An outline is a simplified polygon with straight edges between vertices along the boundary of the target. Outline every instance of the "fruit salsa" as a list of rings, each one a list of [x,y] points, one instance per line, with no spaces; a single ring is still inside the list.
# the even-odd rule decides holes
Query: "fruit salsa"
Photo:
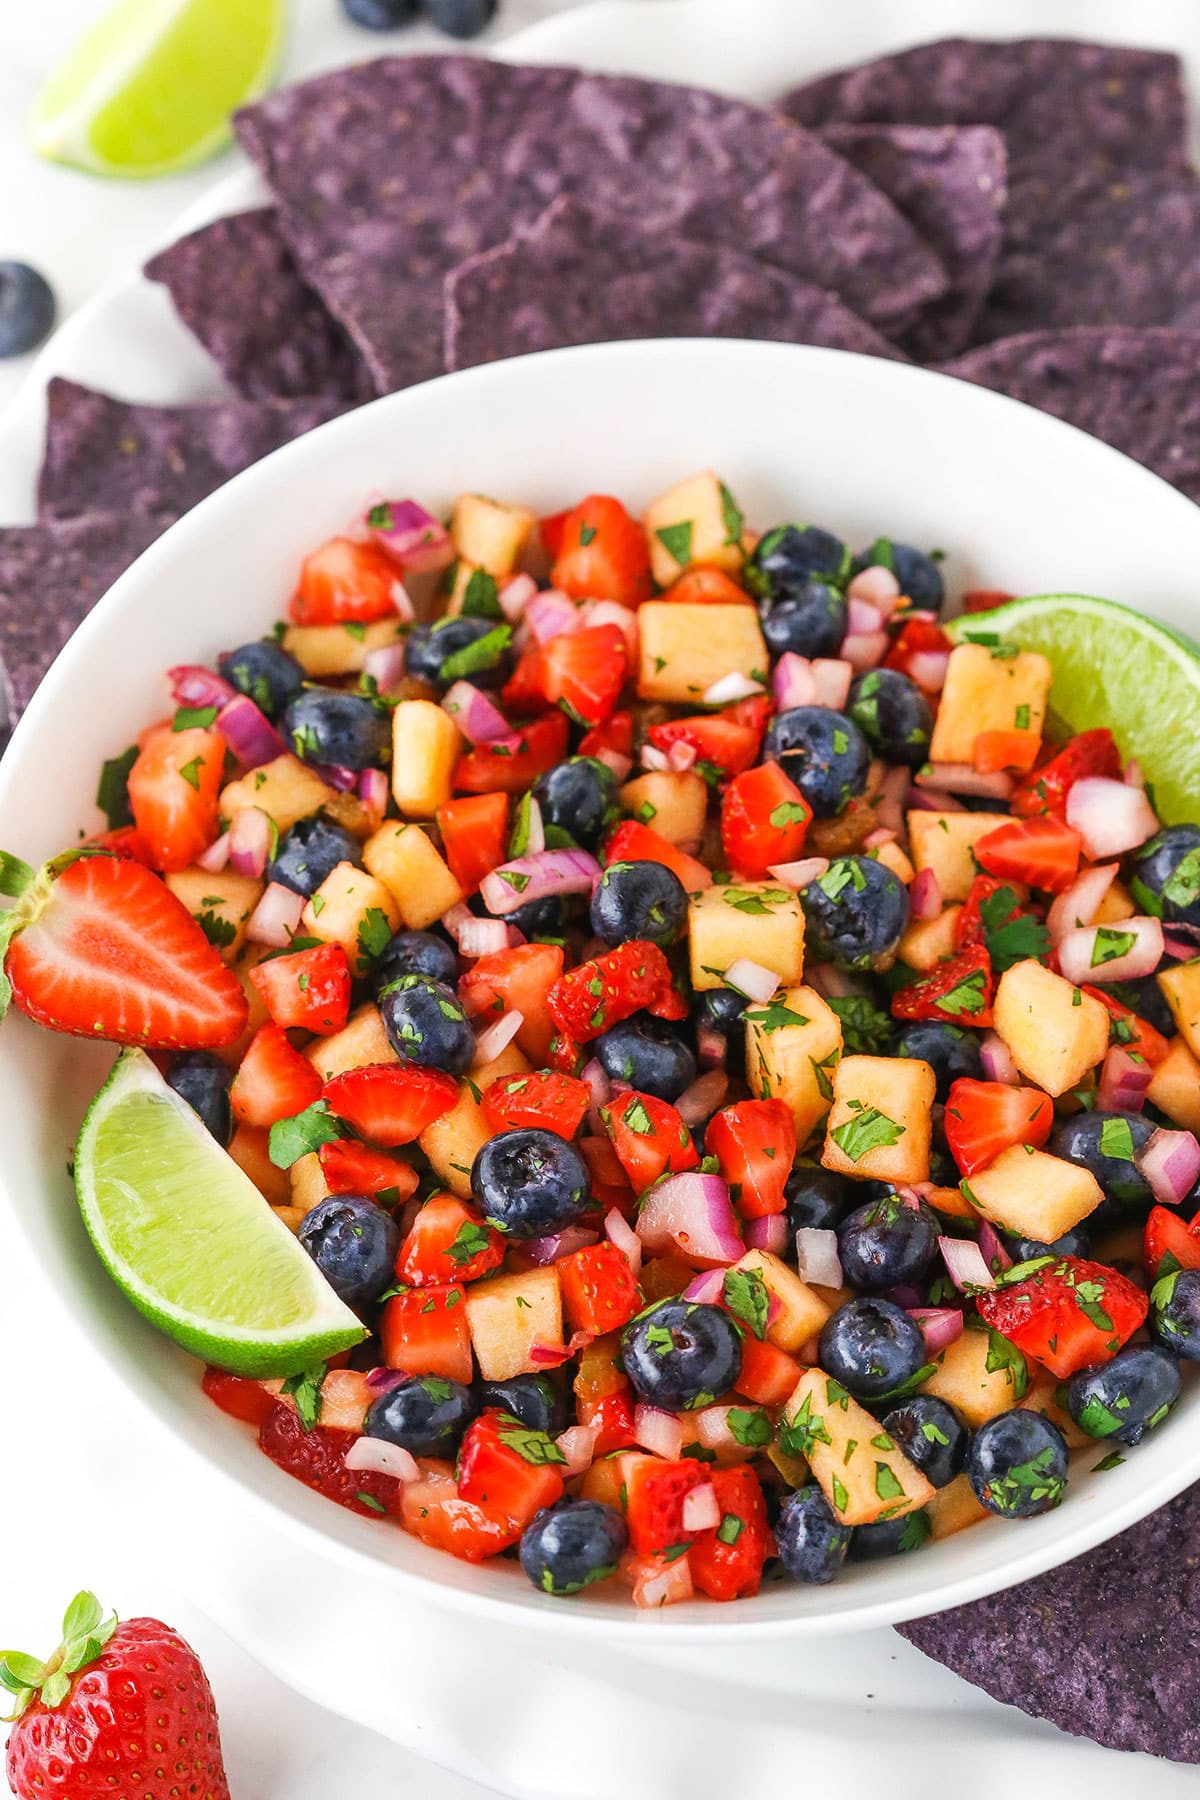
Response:
[[[753,1596],[765,1577],[823,1584],[850,1562],[905,1553],[991,1515],[1022,1520],[1061,1503],[1074,1452],[1103,1468],[1166,1418],[1200,1337],[1200,825],[1160,821],[1146,777],[1105,725],[1069,734],[1050,710],[1055,668],[1020,640],[1021,606],[989,592],[950,621],[939,557],[882,536],[856,555],[833,531],[794,522],[751,531],[730,488],[703,471],[634,515],[600,494],[551,517],[467,492],[446,524],[412,500],[382,502],[303,561],[286,619],[269,635],[166,675],[172,710],[105,766],[99,794],[110,828],[40,871],[3,859],[5,978],[14,1005],[42,1025],[127,1046],[84,1122],[74,1162],[80,1205],[99,1254],[135,1305],[205,1362],[204,1390],[283,1469],[330,1499],[468,1561],[507,1555],[549,1597],[624,1581],[638,1606]]]

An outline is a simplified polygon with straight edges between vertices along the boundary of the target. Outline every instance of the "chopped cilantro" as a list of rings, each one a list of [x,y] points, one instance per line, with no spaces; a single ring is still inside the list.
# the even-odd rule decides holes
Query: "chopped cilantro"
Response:
[[[728,1311],[747,1325],[759,1340],[764,1340],[770,1307],[770,1296],[765,1282],[759,1270],[730,1268],[724,1275],[722,1292],[724,1303]]]
[[[690,519],[658,528],[654,534],[677,564],[684,566],[690,561],[692,552],[693,523]]]
[[[342,1139],[346,1134],[344,1125],[331,1111],[328,1101],[321,1098],[296,1115],[276,1121],[270,1128],[268,1147],[270,1161],[278,1168],[287,1169],[305,1155],[318,1150],[322,1145]]]
[[[837,1127],[830,1134],[849,1161],[857,1163],[873,1150],[894,1145],[905,1133],[905,1128],[876,1109],[854,1101],[847,1103],[856,1110],[856,1116]]]

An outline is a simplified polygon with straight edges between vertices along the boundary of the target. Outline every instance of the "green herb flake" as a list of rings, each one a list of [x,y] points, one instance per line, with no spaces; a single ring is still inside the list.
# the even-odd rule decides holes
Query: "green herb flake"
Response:
[[[292,1397],[303,1432],[308,1433],[319,1422],[322,1406],[321,1388],[326,1372],[326,1364],[322,1362],[309,1370],[298,1373],[286,1379],[283,1384],[282,1393]]]
[[[773,1000],[764,1007],[745,1010],[743,1016],[745,1020],[752,1023],[766,1035],[788,1027],[804,1027],[810,1023],[810,1019],[781,1002]]]
[[[727,1310],[749,1327],[758,1340],[764,1340],[770,1308],[770,1297],[764,1278],[758,1270],[729,1268],[724,1275],[722,1294]]]
[[[1099,1136],[1099,1151],[1104,1156],[1132,1163],[1134,1158],[1135,1150],[1130,1123],[1127,1118],[1120,1116],[1103,1119]]]
[[[850,1102],[851,1107],[857,1107],[856,1116],[834,1129],[830,1134],[847,1159],[856,1164],[872,1151],[894,1145],[905,1133],[906,1128],[872,1107],[865,1107],[860,1103]]]
[[[724,482],[720,482],[719,487],[723,525],[725,530],[725,544],[730,545],[739,545],[744,529],[744,516],[730,490]]]
[[[475,567],[470,575],[463,596],[461,611],[463,616],[484,617],[503,620],[503,611],[499,603],[497,582],[494,576],[485,569]]]
[[[719,1541],[728,1546],[732,1546],[736,1544],[744,1528],[744,1521],[733,1513],[725,1513],[719,1525],[716,1529],[716,1536]]]
[[[288,1169],[302,1157],[346,1136],[345,1126],[331,1111],[327,1100],[321,1098],[299,1113],[277,1121],[269,1129],[268,1150],[270,1161],[279,1169]]]
[[[657,538],[678,565],[685,566],[691,560],[693,533],[693,521],[685,520],[659,528],[654,533]]]
[[[1102,925],[1097,927],[1090,960],[1090,967],[1095,968],[1125,956],[1134,946],[1137,940],[1136,933],[1119,931],[1107,926]]]
[[[531,1465],[542,1466],[566,1463],[565,1454],[546,1432],[526,1427],[521,1421],[509,1414],[501,1413],[496,1417],[496,1427],[502,1443]]]
[[[497,667],[508,649],[512,636],[512,625],[506,623],[499,625],[476,640],[451,653],[442,663],[441,678],[446,683]]]
[[[176,710],[172,722],[172,731],[176,733],[195,728],[206,729],[211,727],[216,720],[218,709],[214,704],[206,707],[196,708],[180,707]]]

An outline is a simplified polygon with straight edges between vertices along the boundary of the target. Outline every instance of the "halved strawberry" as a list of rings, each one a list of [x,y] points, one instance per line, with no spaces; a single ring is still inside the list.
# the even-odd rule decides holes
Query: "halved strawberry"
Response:
[[[455,878],[466,894],[474,893],[484,877],[506,859],[509,802],[507,794],[501,791],[451,800],[438,807],[436,816],[446,859]]]
[[[310,554],[302,564],[297,588],[289,604],[289,615],[297,624],[368,623],[396,613],[394,590],[399,578],[397,567],[390,557],[376,545],[336,536]]]
[[[479,1214],[455,1196],[445,1193],[432,1196],[417,1214],[396,1258],[397,1280],[414,1287],[469,1283],[500,1267],[506,1250],[500,1234],[487,1225]]]
[[[234,1116],[239,1123],[264,1128],[302,1111],[321,1097],[323,1083],[313,1064],[291,1045],[284,1030],[275,1024],[259,1028],[252,1039],[230,1087],[230,1098]]]
[[[365,1065],[342,1072],[324,1085],[323,1094],[333,1113],[369,1141],[387,1149],[414,1142],[428,1126],[454,1108],[458,1101],[460,1088],[454,1077],[442,1071],[408,1064],[393,1063]]]
[[[1013,818],[977,840],[973,848],[976,861],[984,871],[994,876],[1022,881],[1045,892],[1060,893],[1071,885],[1078,870],[1082,841],[1080,835],[1056,817]]]
[[[36,874],[13,861],[5,864],[9,891],[20,888],[17,904],[2,918],[0,945],[13,1004],[35,1022],[61,1032],[160,1049],[218,1048],[235,1042],[247,1024],[248,1006],[243,988],[189,912],[157,876],[139,862],[105,854],[68,854]],[[0,1016],[8,998],[0,993]]]
[[[687,717],[652,726],[648,734],[651,745],[667,754],[674,745],[682,744],[694,751],[698,762],[706,763],[721,774],[737,774],[749,768],[757,758],[762,735],[752,725],[740,722],[722,713]]]
[[[1049,814],[1065,820],[1067,795],[1075,782],[1086,777],[1119,778],[1121,771],[1120,753],[1110,730],[1101,728],[1083,732],[1070,739],[1057,753],[1018,784],[1011,801],[1011,811],[1020,818]]]
[[[631,1448],[635,1443],[634,1403],[628,1388],[593,1397],[583,1396],[577,1397],[576,1410],[578,1423],[594,1428],[597,1433],[594,1449],[594,1458],[601,1458],[616,1450]]]
[[[392,1208],[406,1200],[415,1192],[419,1184],[418,1171],[400,1158],[350,1139],[338,1139],[320,1146],[318,1156],[323,1176],[330,1194],[355,1194],[372,1196],[381,1206]]]
[[[705,863],[683,851],[653,829],[635,820],[626,820],[617,827],[604,850],[604,863],[647,861],[658,862],[675,874],[689,893],[712,885],[713,873]]]
[[[974,945],[939,964],[925,977],[899,989],[892,996],[891,1009],[894,1017],[911,1020],[937,1019],[958,1025],[983,1029],[992,1025],[993,978],[988,950],[982,945]]]
[[[688,1128],[676,1108],[666,1101],[645,1093],[630,1090],[614,1097],[609,1104],[601,1108],[601,1118],[623,1170],[636,1193],[641,1193],[664,1174],[681,1172],[699,1167],[700,1157]]]
[[[1091,1261],[1065,1256],[1039,1262],[1031,1273],[1014,1282],[1001,1277],[994,1289],[976,1296],[976,1308],[986,1323],[1062,1380],[1088,1365],[1109,1361],[1145,1320],[1149,1304],[1147,1295],[1116,1269]]]
[[[511,1010],[521,1011],[524,1021],[516,1039],[521,1049],[534,1063],[545,1064],[557,1028],[549,1007],[549,993],[563,972],[564,958],[561,946],[532,943],[484,955],[459,979],[458,992],[465,1011],[474,1018],[485,1014],[490,1022]]]
[[[543,541],[557,539],[551,576],[552,585],[576,599],[609,599],[634,608],[652,596],[649,556],[644,531],[617,498],[603,495],[589,496],[566,514],[542,522]]]
[[[733,1104],[714,1114],[705,1130],[705,1148],[718,1159],[722,1176],[730,1187],[732,1200],[746,1219],[780,1213],[785,1209],[784,1189],[796,1154],[796,1132],[792,1111],[782,1101],[750,1099]]]
[[[552,1131],[568,1141],[574,1138],[587,1114],[593,1094],[588,1083],[555,1070],[544,1070],[525,1074],[498,1077],[485,1091],[482,1101],[484,1117],[491,1129],[496,1132],[527,1127],[535,1127]]]
[[[540,648],[542,692],[547,702],[561,706],[568,716],[585,726],[596,726],[612,714],[628,676],[628,657],[624,635],[617,625],[605,624],[554,637]]]
[[[265,960],[250,969],[250,978],[266,1006],[273,1022],[287,1029],[303,1029],[322,1036],[341,1030],[347,1022],[352,981],[346,954],[341,944],[323,943],[303,950]]]
[[[990,1164],[1001,1152],[1018,1144],[1040,1147],[1046,1143],[1054,1121],[1053,1104],[1049,1096],[1038,1088],[961,1078],[954,1080],[947,1099],[944,1124],[948,1146],[962,1175],[968,1178]]]
[[[158,727],[146,734],[128,778],[128,797],[136,831],[149,852],[155,867],[167,873],[187,868],[218,836],[218,802],[223,776],[226,741],[219,731],[192,727],[176,733],[171,727]]]
[[[476,794],[498,792],[521,793],[565,756],[569,737],[569,725],[564,713],[553,711],[533,719],[510,737],[478,745],[459,759],[454,771],[453,784],[456,790]]]
[[[226,1414],[259,1428],[279,1404],[275,1394],[260,1381],[235,1375],[210,1365],[206,1367],[201,1390]]]

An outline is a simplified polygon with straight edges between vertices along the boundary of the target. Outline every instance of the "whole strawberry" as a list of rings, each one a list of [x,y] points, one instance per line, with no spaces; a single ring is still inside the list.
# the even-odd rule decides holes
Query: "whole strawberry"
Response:
[[[159,1621],[141,1618],[118,1623],[114,1615],[106,1618],[96,1597],[84,1591],[73,1600],[64,1619],[62,1644],[45,1665],[17,1651],[0,1654],[0,1683],[15,1697],[14,1726],[7,1745],[7,1779],[19,1800],[100,1800],[229,1800],[213,1694],[199,1660],[181,1637]]]

